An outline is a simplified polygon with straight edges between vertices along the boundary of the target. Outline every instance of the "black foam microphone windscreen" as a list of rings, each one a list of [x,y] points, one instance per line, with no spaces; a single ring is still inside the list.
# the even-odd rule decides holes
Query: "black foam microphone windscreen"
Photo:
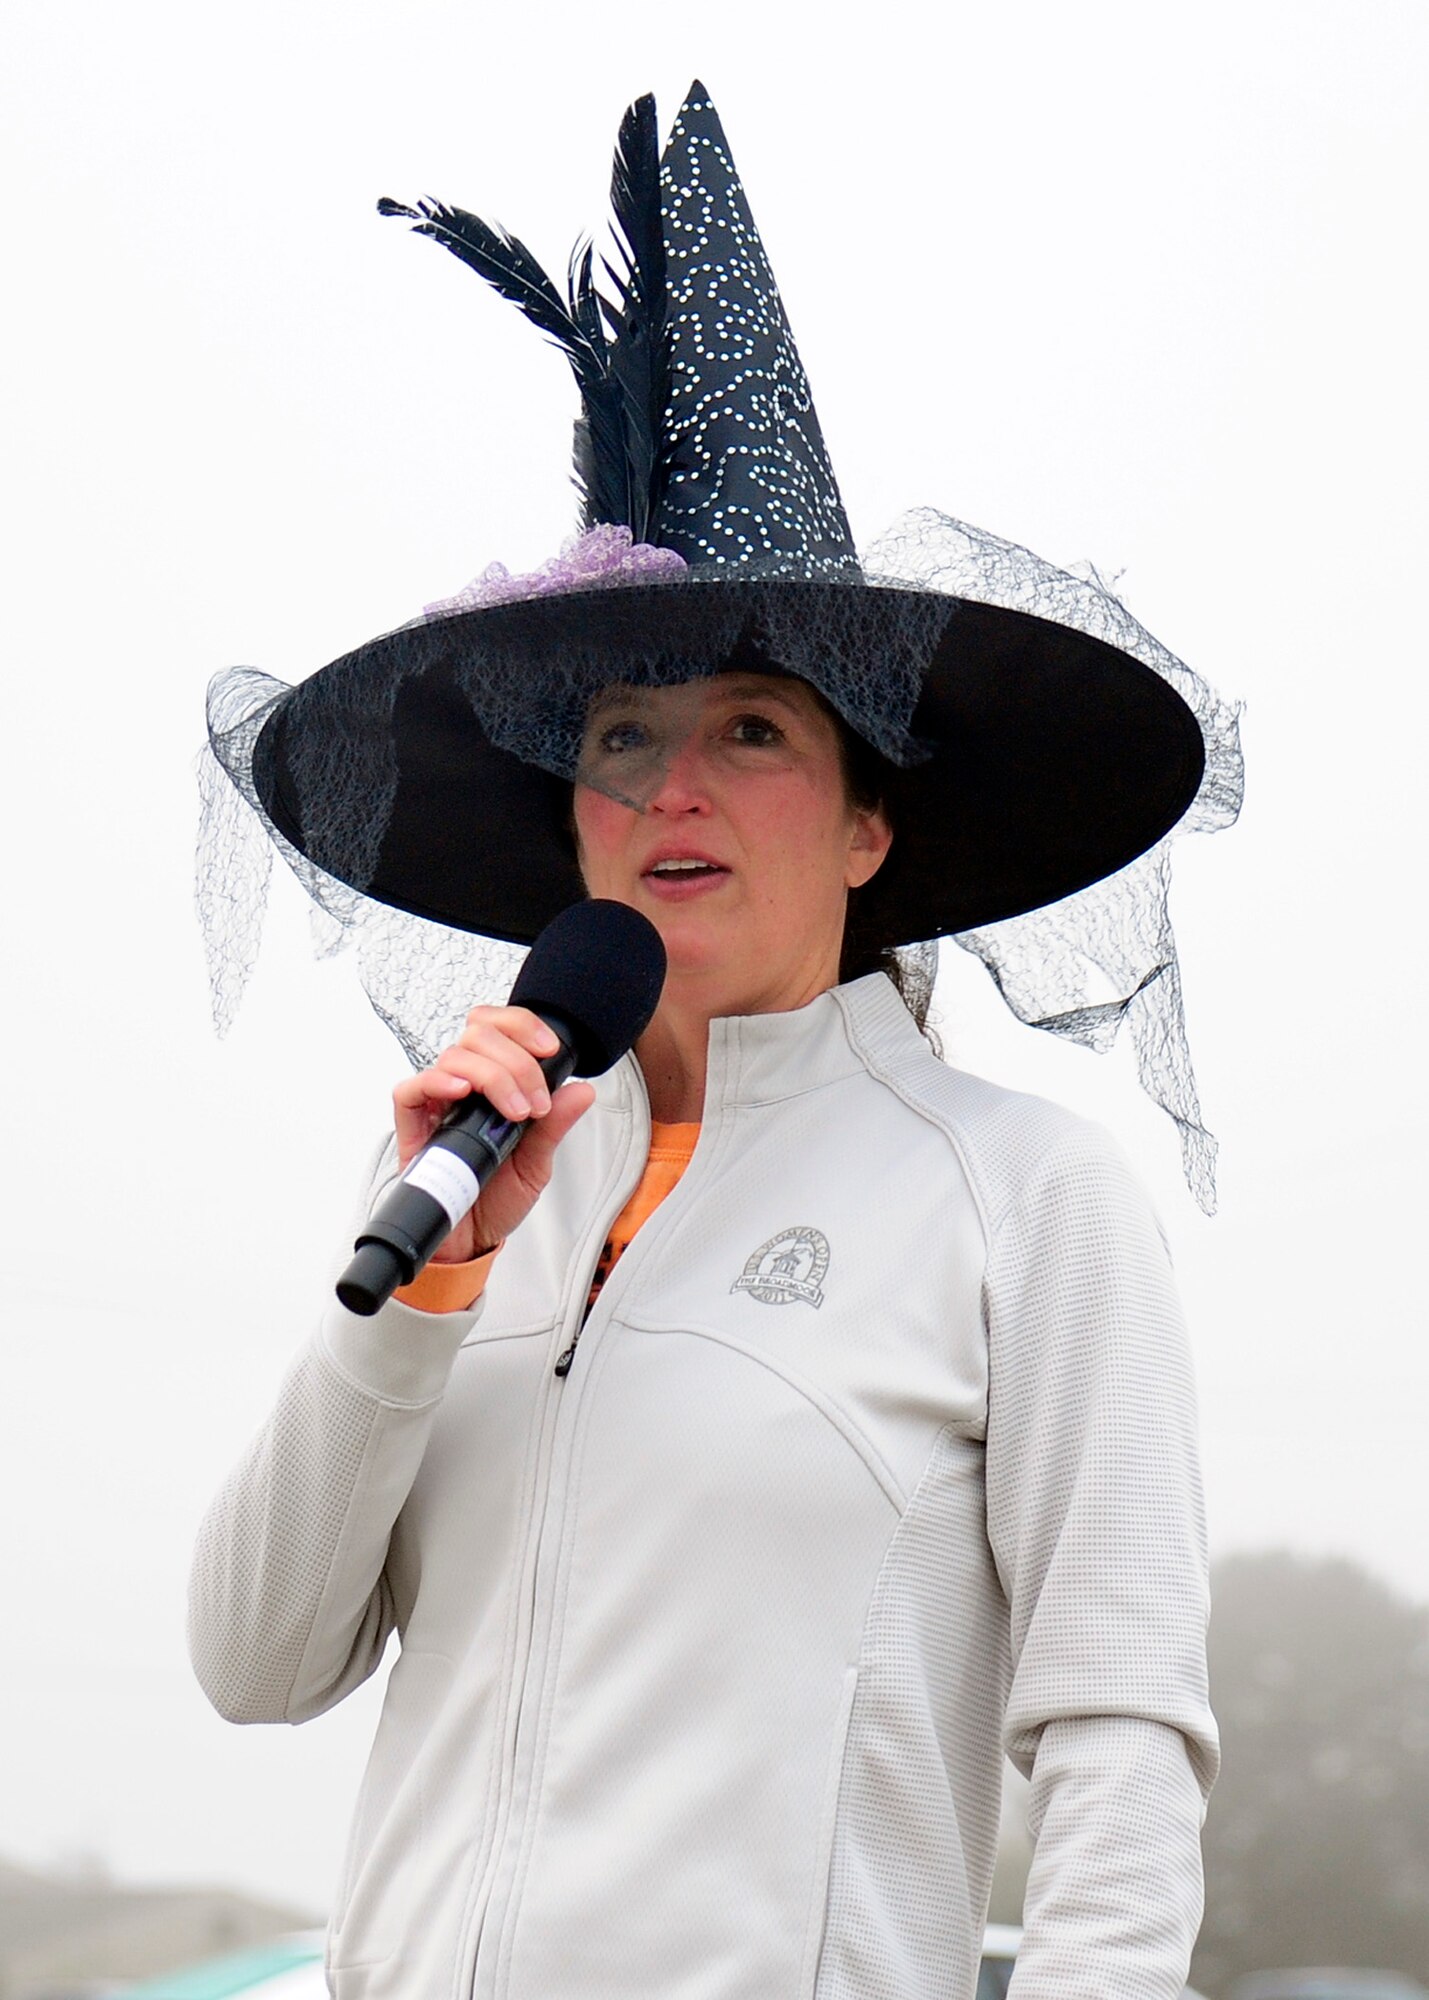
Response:
[[[625,904],[602,898],[573,904],[550,922],[537,938],[514,983],[509,1001],[541,1015],[554,1012],[570,1025],[575,1058],[573,1073],[588,1077],[602,1074],[628,1051],[653,1016],[664,981],[667,959],[658,933],[648,919]]]
[[[644,915],[619,902],[595,898],[571,906],[550,922],[536,939],[512,989],[509,1003],[535,1012],[558,1036],[559,1049],[539,1064],[552,1093],[572,1075],[601,1075],[628,1052],[653,1016],[664,983],[666,959],[660,935]],[[450,1109],[440,1129],[386,1192],[354,1246],[354,1255],[336,1286],[339,1301],[363,1316],[375,1313],[399,1286],[410,1281],[475,1204],[482,1186],[518,1145],[525,1122],[508,1119],[477,1092]]]

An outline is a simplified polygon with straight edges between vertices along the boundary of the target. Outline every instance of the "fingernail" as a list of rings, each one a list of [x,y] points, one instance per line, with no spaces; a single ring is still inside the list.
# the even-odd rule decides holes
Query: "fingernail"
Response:
[[[523,1120],[529,1118],[532,1108],[527,1098],[521,1092],[513,1092],[510,1101],[510,1108],[509,1115],[518,1120]]]
[[[547,1091],[543,1089],[536,1093],[533,1101],[535,1114],[539,1116],[545,1116],[551,1109],[551,1099]]]

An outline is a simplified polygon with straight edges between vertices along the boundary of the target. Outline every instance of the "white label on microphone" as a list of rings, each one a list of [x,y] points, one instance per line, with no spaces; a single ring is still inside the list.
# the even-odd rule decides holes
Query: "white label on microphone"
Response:
[[[445,1211],[454,1230],[476,1203],[480,1190],[476,1175],[458,1156],[443,1146],[434,1145],[418,1156],[405,1171],[401,1179],[432,1197]]]

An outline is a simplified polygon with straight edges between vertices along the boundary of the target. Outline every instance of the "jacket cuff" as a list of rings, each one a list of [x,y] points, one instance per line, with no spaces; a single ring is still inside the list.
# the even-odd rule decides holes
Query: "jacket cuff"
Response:
[[[393,1299],[371,1316],[354,1315],[335,1300],[327,1307],[319,1330],[318,1345],[333,1368],[361,1392],[387,1404],[413,1406],[437,1400],[444,1388],[457,1352],[478,1319],[483,1302],[480,1297],[469,1311],[424,1312]]]

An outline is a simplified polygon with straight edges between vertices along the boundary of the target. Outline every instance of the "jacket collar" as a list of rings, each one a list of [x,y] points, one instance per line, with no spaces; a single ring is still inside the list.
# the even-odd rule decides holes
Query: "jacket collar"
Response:
[[[890,981],[881,973],[874,973],[824,993],[802,1008],[786,1012],[715,1018],[710,1025],[704,1122],[722,1113],[785,1099],[866,1072],[871,1057],[880,1066],[921,1045],[920,1033]],[[643,1082],[633,1053],[612,1071],[609,1087],[626,1105],[645,1102]]]

